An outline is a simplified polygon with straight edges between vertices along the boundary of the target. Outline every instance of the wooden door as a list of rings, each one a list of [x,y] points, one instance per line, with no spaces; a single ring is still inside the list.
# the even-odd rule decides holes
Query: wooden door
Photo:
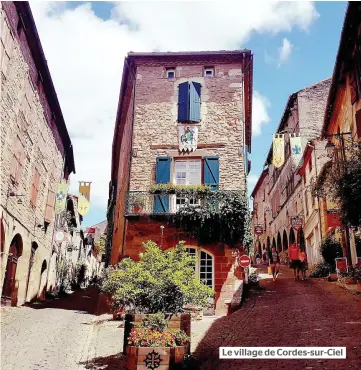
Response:
[[[18,258],[17,249],[15,244],[14,244],[10,246],[7,263],[5,274],[3,289],[2,294],[3,297],[10,300],[15,287],[15,281],[17,264]]]

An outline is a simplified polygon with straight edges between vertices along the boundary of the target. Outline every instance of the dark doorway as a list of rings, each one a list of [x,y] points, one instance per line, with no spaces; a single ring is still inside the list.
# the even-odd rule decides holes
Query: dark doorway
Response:
[[[282,251],[282,242],[280,233],[278,231],[277,240],[277,249],[279,252]]]
[[[288,250],[288,239],[287,235],[286,230],[284,230],[283,235],[283,250]]]
[[[22,240],[20,234],[16,234],[11,242],[8,254],[8,258],[6,268],[2,293],[2,300],[11,301],[12,306],[17,304],[17,298],[16,275],[16,271],[17,267],[18,259],[22,254],[23,249]]]
[[[291,227],[290,231],[289,242],[290,245],[297,242],[296,241],[296,240],[294,231],[292,227]]]
[[[38,247],[37,243],[36,242],[32,242],[31,248],[31,252],[29,262],[28,274],[27,278],[26,291],[26,299],[28,296],[29,284],[32,268],[33,265],[35,260],[35,254]]]

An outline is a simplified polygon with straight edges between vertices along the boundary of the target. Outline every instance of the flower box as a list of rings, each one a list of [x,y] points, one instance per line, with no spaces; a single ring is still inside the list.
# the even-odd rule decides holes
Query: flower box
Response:
[[[127,370],[142,370],[149,369],[168,370],[172,370],[175,366],[183,363],[185,351],[183,346],[171,347],[145,347],[127,346]]]
[[[178,330],[182,330],[189,336],[191,336],[191,315],[188,313],[181,314],[168,314],[168,323],[169,329],[174,331]],[[130,334],[132,329],[136,323],[141,323],[147,316],[147,314],[126,314],[124,320],[124,334],[123,349],[123,353],[128,353],[126,352],[128,345],[128,338]],[[186,354],[190,354],[190,344],[185,346]]]

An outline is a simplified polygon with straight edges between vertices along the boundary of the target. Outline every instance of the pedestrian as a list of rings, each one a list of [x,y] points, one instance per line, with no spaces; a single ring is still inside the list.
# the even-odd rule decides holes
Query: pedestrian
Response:
[[[257,252],[256,255],[256,263],[258,266],[261,262],[261,257],[259,252]]]
[[[301,267],[301,263],[299,258],[300,254],[300,250],[296,243],[292,243],[294,244],[291,244],[288,251],[290,263],[290,269],[291,267],[294,271],[294,277],[295,281],[301,279],[299,278],[299,274]]]
[[[305,251],[306,250],[300,249],[299,257],[300,263],[300,267],[302,275],[302,280],[306,280],[306,271],[308,270],[308,266],[307,255]]]
[[[267,264],[267,252],[265,248],[264,247],[262,254],[263,263],[266,264]]]
[[[272,248],[269,261],[269,265],[271,268],[273,279],[273,281],[276,281],[277,278],[279,273],[279,265],[280,261],[279,254],[275,247],[272,247]]]

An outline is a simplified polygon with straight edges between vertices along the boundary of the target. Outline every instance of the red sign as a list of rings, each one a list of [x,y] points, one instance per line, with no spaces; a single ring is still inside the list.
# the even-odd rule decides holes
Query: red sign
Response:
[[[243,256],[239,257],[239,265],[242,267],[248,267],[250,264],[250,257],[246,255],[241,255]]]
[[[86,228],[85,233],[90,234],[95,234],[95,228]]]
[[[327,227],[330,228],[336,228],[341,226],[340,217],[339,213],[335,212],[332,210],[328,210],[327,213]]]
[[[291,224],[293,228],[297,231],[299,231],[302,227],[303,223],[303,219],[299,217],[296,216],[291,219]]]
[[[263,234],[263,227],[261,225],[257,225],[257,227],[256,225],[254,231],[256,235],[260,235]]]
[[[347,260],[344,256],[344,258],[337,258],[335,259],[336,265],[336,270],[339,272],[346,272],[347,270]]]

